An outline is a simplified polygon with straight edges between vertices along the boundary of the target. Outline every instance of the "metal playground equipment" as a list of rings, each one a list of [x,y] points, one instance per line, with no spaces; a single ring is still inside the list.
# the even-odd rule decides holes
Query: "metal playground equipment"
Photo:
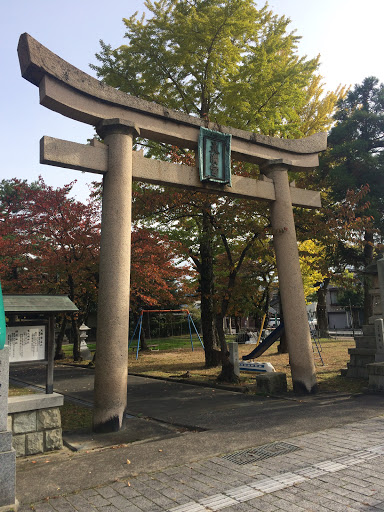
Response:
[[[139,327],[138,339],[137,344],[136,355],[136,359],[138,359],[138,355],[140,347],[141,331],[142,331],[143,317],[144,313],[185,313],[187,316],[189,332],[192,351],[194,350],[193,344],[192,333],[192,326],[200,342],[203,349],[204,349],[204,346],[196,327],[194,323],[191,315],[188,309],[163,310],[141,310],[140,316],[135,328],[128,346],[129,348],[135,336],[137,330]]]

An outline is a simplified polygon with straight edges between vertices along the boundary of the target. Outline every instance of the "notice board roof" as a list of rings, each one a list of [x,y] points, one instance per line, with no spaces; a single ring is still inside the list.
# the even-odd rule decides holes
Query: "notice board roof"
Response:
[[[34,295],[30,294],[22,295],[11,295],[3,294],[4,309],[5,313],[50,313],[71,312],[75,312],[79,310],[72,301],[67,296],[61,295]]]

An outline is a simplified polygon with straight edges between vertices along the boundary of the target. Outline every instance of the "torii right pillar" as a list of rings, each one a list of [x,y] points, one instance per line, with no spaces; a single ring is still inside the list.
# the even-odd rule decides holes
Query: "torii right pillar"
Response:
[[[301,394],[315,393],[317,389],[317,384],[313,352],[306,307],[302,276],[300,266],[294,219],[288,173],[289,166],[282,160],[271,160],[262,169],[263,173],[273,180],[276,198],[271,205],[271,221],[279,282],[279,286],[283,311],[285,331],[288,346],[294,393]]]

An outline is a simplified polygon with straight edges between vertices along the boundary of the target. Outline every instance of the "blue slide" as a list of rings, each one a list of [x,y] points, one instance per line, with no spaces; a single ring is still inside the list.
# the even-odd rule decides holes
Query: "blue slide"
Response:
[[[273,330],[271,334],[270,334],[249,354],[242,357],[243,361],[256,358],[263,354],[268,348],[280,338],[284,331],[284,325],[282,322],[277,328]]]

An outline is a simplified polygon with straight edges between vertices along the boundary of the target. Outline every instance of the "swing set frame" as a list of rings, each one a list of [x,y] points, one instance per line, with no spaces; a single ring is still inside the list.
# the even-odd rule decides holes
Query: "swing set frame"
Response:
[[[136,356],[137,361],[138,357],[140,346],[141,333],[143,321],[143,317],[144,313],[186,313],[188,321],[189,332],[192,352],[194,351],[192,335],[192,326],[200,342],[203,349],[204,349],[204,345],[201,339],[191,315],[188,309],[174,309],[170,310],[162,309],[156,310],[141,310],[140,316],[138,321],[135,327],[133,334],[129,343],[128,348],[129,348],[135,336],[138,326],[139,328],[138,339],[137,343]]]

